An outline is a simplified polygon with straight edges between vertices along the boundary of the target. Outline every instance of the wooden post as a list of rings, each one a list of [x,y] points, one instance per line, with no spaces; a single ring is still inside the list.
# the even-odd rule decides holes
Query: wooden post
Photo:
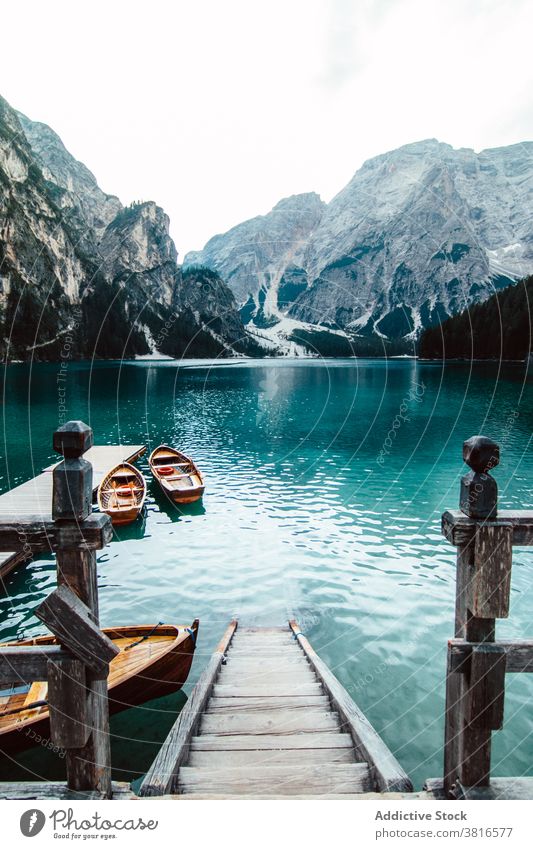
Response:
[[[497,517],[497,484],[488,472],[499,463],[499,445],[484,436],[475,436],[464,442],[463,458],[472,470],[461,481],[460,506],[463,513],[477,522],[473,538],[457,546],[455,637],[469,642],[492,643],[495,638],[495,616],[508,616],[508,599],[510,583],[512,540],[512,530],[506,529],[501,536],[485,523]],[[495,665],[496,672],[482,663],[486,656],[480,654],[474,666],[474,676],[454,671],[449,646],[446,685],[445,741],[444,750],[444,788],[449,795],[458,782],[464,786],[487,786],[490,781],[491,733],[495,717],[488,711],[479,711],[479,693],[486,693],[490,677],[497,688],[495,714],[503,710],[503,680],[500,673],[505,671],[505,657]],[[501,578],[497,583],[493,580],[498,574]]]
[[[87,742],[78,748],[67,749],[66,757],[68,786],[73,790],[96,790],[106,798],[111,798],[111,767],[107,681],[108,664],[104,664],[103,671],[96,672],[85,666],[87,711],[89,725]],[[92,429],[81,422],[68,422],[54,433],[54,448],[66,458],[53,470],[53,518],[58,526],[75,526],[77,522],[87,518],[92,508],[92,466],[80,456],[93,445]],[[99,625],[96,554],[94,550],[71,548],[67,544],[57,547],[57,574],[58,586],[66,586],[75,593],[88,608],[94,624]],[[76,691],[75,698],[79,700],[79,682],[75,681]]]

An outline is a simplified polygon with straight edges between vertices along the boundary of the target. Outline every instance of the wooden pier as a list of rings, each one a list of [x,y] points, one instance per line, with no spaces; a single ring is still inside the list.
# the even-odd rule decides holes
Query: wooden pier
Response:
[[[57,464],[52,464],[44,469],[42,473],[0,495],[0,522],[17,517],[25,518],[30,517],[40,518],[44,521],[52,521],[51,509],[52,503],[53,471]],[[84,455],[84,460],[90,462],[93,468],[93,495],[105,474],[112,468],[122,462],[132,462],[145,453],[146,445],[100,445],[91,447]],[[29,553],[22,548],[17,550],[0,552],[0,579],[5,578],[14,568],[30,559]],[[20,538],[23,542],[23,533]]]
[[[140,796],[180,795],[189,798],[270,798],[319,797],[351,798],[373,793],[409,794],[412,790],[411,782],[386,745],[327,666],[318,656],[295,622],[291,621],[285,628],[237,628],[236,621],[231,624],[142,784]]]
[[[533,777],[491,777],[491,741],[493,732],[502,729],[506,673],[533,673],[533,640],[497,640],[496,620],[510,616],[512,546],[533,545],[533,511],[498,511],[496,482],[489,472],[499,461],[499,446],[484,437],[474,437],[464,443],[464,459],[473,470],[462,478],[459,511],[447,511],[442,518],[442,533],[457,549],[456,617],[455,636],[448,643],[443,777],[427,780],[424,792],[413,793],[411,782],[386,745],[293,620],[284,627],[258,628],[230,624],[142,783],[139,796],[177,799],[330,798],[362,800],[372,798],[452,799],[533,799]],[[105,514],[92,515],[91,498],[94,483],[88,457],[93,434],[82,422],[70,422],[54,434],[54,447],[66,460],[42,474],[49,477],[49,502],[42,502],[41,515],[0,512],[0,546],[12,550],[23,537],[29,551],[56,551],[58,587],[35,612],[61,644],[45,651],[30,646],[0,647],[0,682],[1,686],[47,680],[51,741],[66,751],[67,783],[28,782],[0,784],[0,798],[137,798],[127,786],[111,783],[107,673],[114,646],[99,628],[96,553],[112,539],[111,519]]]

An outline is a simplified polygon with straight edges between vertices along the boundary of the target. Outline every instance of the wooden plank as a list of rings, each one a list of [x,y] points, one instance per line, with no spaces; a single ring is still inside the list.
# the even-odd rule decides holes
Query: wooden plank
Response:
[[[0,521],[4,521],[5,517],[16,515],[21,519],[25,520],[33,515],[37,515],[40,521],[52,521],[51,509],[52,505],[52,488],[53,482],[52,473],[58,464],[54,463],[45,468],[42,473],[0,495]],[[122,462],[133,462],[147,450],[145,445],[134,445],[124,446],[110,445],[108,446],[92,446],[82,457],[93,465],[93,492],[95,492],[106,473],[112,468]],[[20,549],[18,543],[15,548]]]
[[[234,793],[244,796],[261,792],[274,793],[278,795],[349,793],[365,792],[372,789],[372,780],[367,764],[361,763],[337,764],[302,765],[297,770],[291,765],[263,766],[256,768],[250,766],[218,769],[187,767],[180,767],[178,778],[178,788],[183,793],[193,792],[216,793]]]
[[[296,749],[318,749],[347,748],[353,750],[353,742],[351,737],[348,733],[328,732],[324,732],[311,735],[306,734],[294,735],[242,735],[228,736],[206,735],[196,736],[191,739],[191,751],[275,750]]]
[[[84,520],[78,523],[57,524],[50,519],[43,520],[42,516],[34,515],[4,515],[0,516],[0,549],[5,550],[17,549],[22,546],[28,551],[38,552],[47,551],[55,551],[60,548],[83,550],[96,550],[101,549],[112,540],[113,534],[111,520],[106,514],[92,514]]]
[[[105,798],[101,793],[94,791],[72,791],[65,782],[47,782],[0,782],[0,799],[5,800],[73,800],[77,799],[98,800]],[[128,782],[112,782],[112,798],[118,800],[128,800],[136,798]]]
[[[43,622],[62,644],[66,648],[94,672],[107,676],[109,662],[119,654],[119,649],[100,629],[94,622],[90,608],[71,590],[64,584],[50,594],[33,613]]]
[[[13,684],[21,684],[31,683],[35,680],[46,680],[47,674],[48,661],[52,661],[57,664],[71,659],[72,655],[58,646],[5,646],[0,644],[0,686],[4,687]]]
[[[255,697],[235,698],[228,697],[218,698],[212,697],[207,706],[207,713],[261,712],[269,711],[282,708],[286,710],[297,710],[315,708],[326,710],[330,708],[329,699],[324,694],[315,696],[269,697],[259,698]]]
[[[89,723],[88,698],[86,683],[85,665],[80,661],[74,658],[59,665],[50,660],[48,664],[48,703],[50,714],[50,738],[53,744],[61,748],[80,748],[86,744],[91,730]]]
[[[311,671],[301,669],[297,669],[292,673],[278,673],[267,672],[263,674],[256,671],[234,676],[224,668],[219,677],[220,686],[230,684],[251,689],[255,687],[261,687],[267,691],[271,688],[279,688],[284,686],[296,688],[300,686],[311,685],[316,682],[316,679]]]
[[[250,697],[263,697],[267,696],[276,697],[284,697],[319,695],[323,695],[324,691],[322,685],[316,681],[309,683],[295,684],[290,682],[273,682],[250,685],[250,681],[244,682],[239,681],[234,684],[216,684],[213,690],[213,697],[233,697],[237,698]]]
[[[468,724],[496,730],[501,728],[503,724],[506,657],[505,652],[495,644],[487,643],[475,647],[471,652],[470,674],[468,682],[468,700],[466,706],[465,720]]]
[[[412,792],[412,784],[409,778],[385,743],[347,692],[327,666],[318,656],[307,639],[301,632],[296,620],[291,620],[289,624],[306,656],[325,689],[334,708],[339,712],[343,728],[350,731],[357,751],[360,757],[369,763],[377,785],[381,791]]]
[[[496,521],[482,521],[469,518],[459,510],[445,511],[442,517],[442,533],[449,542],[454,545],[464,545],[470,543],[474,538],[479,527],[488,527],[493,525],[508,524],[512,527],[512,545],[533,545],[533,510],[498,510]]]
[[[243,648],[241,649],[236,647],[230,649],[227,654],[228,661],[230,660],[239,659],[272,660],[285,658],[289,656],[292,657],[292,651],[290,652],[286,649],[278,649],[252,650]]]
[[[224,669],[233,675],[241,675],[249,672],[260,673],[282,672],[288,675],[300,669],[311,672],[311,668],[304,657],[290,657],[284,656],[277,658],[265,658],[259,655],[256,657],[236,658],[232,657],[228,657],[228,661]]]
[[[337,714],[319,709],[312,708],[304,711],[278,710],[273,710],[267,713],[258,712],[230,714],[226,713],[204,714],[200,726],[200,733],[212,735],[229,735],[244,734],[259,735],[263,734],[272,735],[288,735],[292,734],[334,731],[341,728]]]
[[[279,795],[269,792],[259,792],[246,795],[245,800],[263,800],[274,801],[278,800],[291,801],[301,800],[310,801],[315,800],[326,801],[377,801],[398,800],[403,799],[428,801],[434,799],[432,795],[422,791],[418,793],[386,793],[372,792],[350,793],[323,793],[319,794],[311,793],[284,795]],[[161,801],[179,801],[183,802],[206,801],[242,801],[243,797],[241,794],[223,793],[204,793],[198,792],[181,795],[173,795],[162,797]]]
[[[533,640],[505,641],[498,640],[495,645],[506,654],[506,673],[512,673],[533,672]],[[475,647],[485,645],[484,643],[477,643],[454,639],[449,641],[451,662],[450,670],[456,673],[461,672],[469,674],[471,653]]]
[[[466,675],[450,673],[450,648],[448,651],[446,686],[445,754],[444,765],[444,789],[447,794],[452,794],[459,780],[469,785],[488,785],[490,778],[491,740],[491,729],[482,725],[469,724],[469,682]]]
[[[188,755],[191,739],[195,733],[219,672],[224,656],[237,628],[237,621],[232,621],[195,686],[187,702],[173,726],[143,781],[139,792],[139,796],[157,796],[172,792],[175,784],[177,771]]]
[[[18,566],[26,563],[31,560],[31,553],[27,553],[23,550],[18,551],[4,552],[0,552],[0,580],[4,579]]]
[[[470,579],[467,604],[473,615],[480,618],[506,618],[509,614],[512,562],[512,541],[513,529],[511,525],[495,525],[479,526],[476,532],[474,554],[474,568]]]
[[[93,789],[102,794],[102,798],[109,798],[111,793],[111,761],[109,727],[109,713],[107,679],[93,679],[88,670],[87,679],[87,698],[92,711],[90,718],[90,735],[86,744],[80,748],[68,749],[66,753],[68,782],[72,789],[79,791],[85,791]]]
[[[220,768],[242,766],[292,764],[296,769],[300,764],[351,763],[356,762],[352,746],[344,748],[314,749],[253,750],[205,751],[191,750],[187,766],[195,767],[205,767]]]

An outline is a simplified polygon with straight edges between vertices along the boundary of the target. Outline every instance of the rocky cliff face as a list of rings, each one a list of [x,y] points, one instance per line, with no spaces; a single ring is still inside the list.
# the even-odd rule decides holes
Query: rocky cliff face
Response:
[[[311,236],[323,216],[326,206],[315,192],[290,197],[279,202],[268,215],[256,217],[235,227],[225,234],[213,237],[201,252],[190,252],[185,259],[185,267],[196,264],[205,265],[217,271],[228,284],[241,304],[246,304],[243,314],[246,320],[253,319],[255,324],[260,326],[288,306],[302,289],[302,277],[306,274],[302,267],[305,250]]]
[[[101,191],[92,173],[68,153],[58,136],[46,125],[35,123],[17,113],[0,97],[0,345],[3,356],[12,359],[57,359],[63,356],[68,338],[68,357],[125,357],[157,351],[173,356],[216,356],[258,352],[258,347],[245,332],[232,294],[217,274],[205,270],[184,274],[178,265],[176,248],[169,234],[168,217],[154,202],[143,203],[124,208],[118,199]]]
[[[476,301],[484,300],[496,289],[525,275],[533,269],[533,142],[478,153],[430,140],[402,147],[366,162],[351,181],[327,206],[316,201],[307,234],[298,224],[301,214],[298,198],[283,202],[268,215],[243,224],[211,240],[202,251],[184,260],[204,263],[219,271],[244,306],[242,313],[246,320],[254,320],[262,297],[263,323],[286,325],[288,320],[329,327],[357,336],[373,334],[379,338],[413,339],[421,327],[426,327]],[[265,258],[263,244],[281,244],[283,237],[275,225],[277,208],[288,203],[285,249],[276,253],[274,274],[270,257]],[[249,273],[244,275],[242,256]]]

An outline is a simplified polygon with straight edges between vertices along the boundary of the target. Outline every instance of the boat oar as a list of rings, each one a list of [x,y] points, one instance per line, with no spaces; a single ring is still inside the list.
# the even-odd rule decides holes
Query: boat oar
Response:
[[[0,716],[3,717],[26,711],[30,711],[41,707],[48,706],[47,700],[40,700],[15,708],[10,709],[6,711],[1,711]]]
[[[124,648],[124,652],[140,644],[154,634],[158,627],[162,626],[164,624],[161,620],[152,628],[150,632],[143,636],[139,639],[130,644]]]

